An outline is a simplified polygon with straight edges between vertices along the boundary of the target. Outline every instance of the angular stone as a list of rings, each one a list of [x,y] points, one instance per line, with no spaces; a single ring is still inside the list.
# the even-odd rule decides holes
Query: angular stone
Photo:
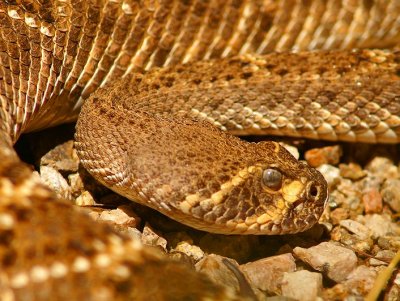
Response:
[[[135,228],[138,224],[140,220],[136,215],[129,207],[127,208],[123,206],[121,206],[116,209],[104,211],[100,214],[99,220],[105,221],[118,225],[127,227],[131,227]]]
[[[77,197],[84,191],[85,191],[85,187],[81,177],[79,173],[75,173],[68,175],[68,181],[70,185],[71,188],[71,192],[72,196],[76,198]]]
[[[323,277],[320,273],[310,272],[306,270],[301,270],[303,271],[298,271],[284,274],[282,282],[282,295],[288,297],[292,298],[296,300],[309,301],[313,301],[317,299],[321,292],[322,288],[322,281]]]
[[[329,146],[321,148],[317,148],[309,150],[304,155],[307,162],[310,166],[315,167],[321,166],[322,164],[326,164],[335,165],[339,163],[340,158],[342,154],[342,150],[340,146],[338,145],[334,145],[336,146]]]
[[[343,283],[347,288],[347,290],[353,292],[351,293],[360,296],[364,296],[371,290],[377,275],[377,273],[374,268],[362,265],[359,266],[350,273],[347,278]]]
[[[232,259],[213,254],[211,254],[206,256],[195,265],[197,271],[205,273],[212,280],[216,283],[232,288],[242,297],[257,300],[255,295],[254,290],[251,286],[249,281],[246,277],[240,270],[238,264]]]
[[[372,231],[373,238],[377,238],[382,236],[391,235],[398,235],[396,231],[399,231],[399,227],[394,223],[391,221],[391,217],[389,215],[385,214],[371,214],[373,215],[359,216],[358,217],[358,221],[359,221]]]
[[[367,174],[361,167],[361,166],[355,163],[351,163],[347,164],[339,164],[340,174],[342,177],[347,178],[353,180],[358,180],[366,176]]]
[[[178,243],[174,250],[185,254],[192,258],[196,262],[200,260],[204,257],[205,254],[204,253],[198,246],[194,245],[191,244],[185,241],[183,241]]]
[[[340,221],[347,219],[349,216],[349,210],[344,208],[337,208],[332,211],[331,210],[330,217],[331,219],[333,224],[336,225],[340,223]]]
[[[356,221],[348,219],[340,221],[339,225],[345,228],[349,231],[353,233],[360,239],[366,239],[371,236],[371,232],[367,227],[360,223]]]
[[[83,193],[79,196],[76,198],[75,203],[76,205],[81,206],[94,206],[96,203],[92,195],[89,191],[83,191]]]
[[[166,251],[167,249],[167,240],[156,233],[149,225],[145,225],[145,227],[144,227],[141,239],[142,239],[142,243],[146,245],[156,246],[160,246],[162,248]]]
[[[381,192],[381,193],[383,200],[383,202],[389,205],[395,212],[399,213],[400,211],[400,180],[398,179],[389,179],[384,182]]]
[[[387,266],[392,260],[395,255],[395,252],[391,250],[380,250],[382,251],[378,251],[374,257],[369,259],[369,265],[372,266],[380,266],[384,265]]]
[[[71,189],[68,183],[58,170],[50,166],[47,166],[43,165],[45,166],[40,166],[40,176],[43,183],[44,183],[56,193],[58,197],[59,197],[66,200],[72,200],[72,196]]]
[[[317,168],[318,171],[322,173],[328,184],[328,187],[332,189],[334,187],[339,183],[341,178],[340,176],[340,172],[338,168],[327,164],[323,164]]]
[[[261,259],[256,261],[247,263],[240,266],[242,272],[247,275],[253,285],[257,288],[263,291],[270,293],[280,293],[280,288],[284,273],[287,272],[291,272],[295,271],[296,267],[295,260],[293,256],[289,253],[284,254]]]
[[[40,161],[40,166],[49,166],[59,171],[72,172],[77,172],[79,165],[79,159],[74,148],[74,142],[71,140],[57,146],[42,157]]]
[[[393,161],[385,157],[381,157],[377,156],[372,159],[365,167],[365,169],[369,171],[374,174],[375,174],[376,177],[384,179],[391,178],[398,178],[399,176],[399,172],[397,166],[393,164]]]
[[[370,188],[363,192],[362,199],[365,209],[365,213],[369,214],[372,213],[378,213],[382,211],[383,206],[382,201],[382,197],[378,189],[376,188]]]
[[[357,255],[351,250],[332,242],[324,242],[316,246],[307,249],[298,247],[293,250],[297,257],[298,257],[303,261],[307,263],[315,269],[324,273],[331,279],[337,282],[344,281],[351,271],[354,270],[357,265]]]

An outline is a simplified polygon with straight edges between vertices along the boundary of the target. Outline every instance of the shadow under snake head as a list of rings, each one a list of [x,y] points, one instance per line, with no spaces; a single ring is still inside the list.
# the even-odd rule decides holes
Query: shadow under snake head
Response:
[[[327,183],[319,172],[294,158],[286,149],[275,142],[249,143],[218,129],[208,122],[184,117],[153,113],[142,106],[138,109],[119,102],[115,97],[111,101],[108,97],[98,93],[84,104],[77,124],[76,143],[78,154],[84,167],[98,180],[116,192],[130,199],[153,208],[178,221],[198,229],[216,233],[231,234],[274,234],[295,233],[309,229],[319,218],[327,201]]]

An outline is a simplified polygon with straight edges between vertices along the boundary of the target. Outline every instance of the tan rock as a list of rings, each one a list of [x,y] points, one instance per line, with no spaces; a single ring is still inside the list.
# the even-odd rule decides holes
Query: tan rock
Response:
[[[240,266],[241,271],[248,277],[253,285],[257,288],[261,290],[266,291],[269,293],[280,293],[281,289],[281,283],[285,272],[293,272],[296,268],[295,259],[290,253],[286,253],[281,255],[265,258],[252,262],[247,263]]]
[[[216,283],[232,288],[234,288],[238,295],[251,300],[257,300],[256,296],[255,291],[251,286],[249,281],[246,277],[241,271],[237,262],[232,259],[213,254],[211,254],[206,256],[196,264],[196,270],[205,273],[212,280]]]
[[[143,230],[142,235],[142,243],[148,245],[155,246],[159,246],[162,248],[166,251],[167,249],[167,240],[155,232],[150,226],[146,224]]]
[[[322,281],[323,277],[320,273],[310,272],[306,270],[301,270],[303,271],[299,271],[288,273],[284,273],[282,284],[282,294],[283,296],[292,298],[296,300],[307,301],[315,301],[320,294],[322,289]]]
[[[331,279],[337,282],[340,282],[346,279],[349,274],[357,267],[357,256],[352,250],[345,248],[336,243],[330,242],[324,242],[316,246],[307,249],[298,247],[293,250],[297,257],[298,257],[303,261],[307,263],[315,269],[325,273]]]

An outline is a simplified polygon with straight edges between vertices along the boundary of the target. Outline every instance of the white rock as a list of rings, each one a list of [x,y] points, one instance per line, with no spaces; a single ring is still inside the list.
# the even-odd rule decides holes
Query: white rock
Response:
[[[322,276],[320,273],[310,272],[306,270],[301,270],[303,271],[299,271],[288,273],[284,273],[282,284],[282,294],[283,296],[303,301],[315,301],[320,293],[322,289]]]

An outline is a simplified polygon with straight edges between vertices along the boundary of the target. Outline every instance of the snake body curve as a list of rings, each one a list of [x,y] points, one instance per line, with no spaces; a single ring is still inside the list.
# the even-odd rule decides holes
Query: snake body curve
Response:
[[[132,104],[115,92],[119,89],[129,95],[137,95],[135,114],[145,121],[149,106],[161,123],[169,121],[162,106],[172,107],[168,102],[152,104],[151,99],[189,100],[194,99],[200,104],[207,90],[218,91],[204,102],[215,106],[192,107],[184,112],[171,112],[181,119],[176,126],[178,133],[189,133],[187,127],[204,128],[211,140],[225,135],[200,121],[188,121],[188,117],[202,117],[227,130],[254,132],[269,128],[279,134],[304,135],[308,137],[397,143],[399,139],[399,53],[395,51],[368,50],[240,57],[236,59],[172,67],[178,64],[248,53],[263,54],[271,51],[379,47],[390,48],[399,43],[399,5],[397,1],[380,2],[298,1],[71,1],[16,1],[0,2],[0,70],[1,120],[0,153],[3,159],[0,165],[1,226],[1,255],[0,290],[11,300],[17,299],[44,300],[51,296],[63,298],[108,299],[146,298],[147,293],[162,296],[234,299],[232,292],[209,283],[203,278],[137,244],[128,241],[105,227],[93,224],[62,202],[50,202],[55,196],[41,185],[15,154],[12,145],[22,132],[75,120],[83,100],[97,90],[84,107],[88,114],[94,113],[111,125],[111,115]],[[278,198],[257,217],[262,217],[255,228],[254,223],[235,223],[230,232],[260,232],[263,222],[281,215],[266,210],[282,206],[279,211],[284,211],[289,200],[299,206],[298,193],[311,194],[310,207],[302,206],[310,224],[293,226],[294,217],[285,221],[279,230],[272,225],[266,227],[267,233],[296,232],[310,226],[321,214],[325,200],[324,183],[319,174],[295,161],[276,143],[263,143],[263,147],[275,162],[284,159],[289,188],[297,192],[294,196]],[[174,206],[187,214],[208,219],[208,229],[215,224],[219,215],[207,214],[210,202],[218,205],[226,194],[220,191],[233,187],[250,173],[255,173],[258,180],[265,167],[256,148],[247,156],[254,165],[236,166],[224,181],[212,186],[204,195],[196,195],[196,191],[184,191],[186,204]],[[273,96],[278,100],[271,111],[255,104],[272,100],[258,98],[265,87],[274,87]],[[83,117],[78,126],[78,148],[87,142],[80,141],[83,131],[95,125]],[[156,191],[160,181],[134,193],[139,198],[152,189]],[[236,139],[225,147],[236,151],[243,148]],[[106,175],[113,186],[118,182],[118,172]],[[152,165],[142,167],[156,174],[163,166]],[[228,108],[222,98],[232,94],[231,102],[236,106]],[[145,75],[129,75],[143,70],[151,70]],[[127,145],[127,139],[122,135],[118,145]],[[241,99],[254,100],[251,105],[241,103]],[[238,206],[228,217],[238,216]],[[162,284],[164,280],[180,283],[177,287],[170,283]],[[166,66],[166,69],[150,71],[156,66]],[[171,82],[171,74],[183,73]],[[149,278],[158,290],[151,291]],[[103,177],[105,169],[94,167]],[[215,117],[209,112],[213,108],[219,112]],[[169,191],[157,189],[161,197]],[[157,270],[160,263],[164,266],[162,274]],[[288,186],[281,185],[277,191],[285,190]],[[300,96],[303,103],[292,102]],[[296,177],[288,175],[289,171],[297,173]],[[188,222],[197,227],[198,220]],[[315,186],[306,186],[311,180]],[[121,181],[131,181],[124,176]],[[200,176],[197,169],[193,176]],[[156,268],[158,275],[153,277]]]

